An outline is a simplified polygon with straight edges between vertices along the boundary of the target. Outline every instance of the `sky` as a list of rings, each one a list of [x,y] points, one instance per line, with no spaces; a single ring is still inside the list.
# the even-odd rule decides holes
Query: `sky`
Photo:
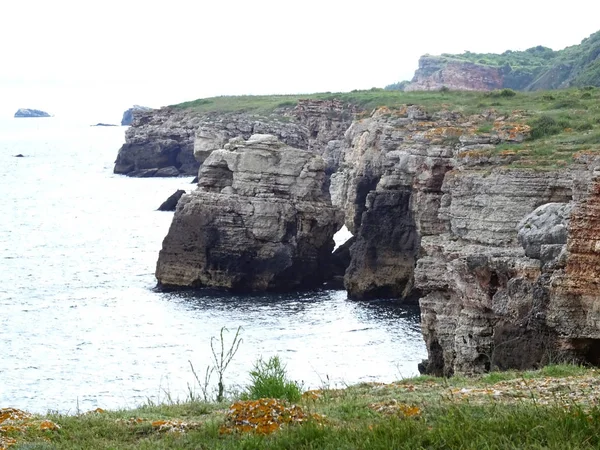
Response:
[[[383,86],[412,77],[421,55],[428,54],[520,50],[542,45],[558,50],[576,44],[600,28],[600,4],[587,0],[572,0],[567,3],[505,0],[500,2],[430,0],[426,1],[372,0],[365,2],[321,0],[286,1],[254,0],[172,0],[159,2],[151,0],[105,0],[98,2],[63,0],[3,0],[0,6],[0,117],[10,117],[20,107],[42,109],[56,116],[83,117],[90,121],[118,123],[124,110],[135,104],[156,107],[217,95],[293,94],[317,92],[339,92]]]

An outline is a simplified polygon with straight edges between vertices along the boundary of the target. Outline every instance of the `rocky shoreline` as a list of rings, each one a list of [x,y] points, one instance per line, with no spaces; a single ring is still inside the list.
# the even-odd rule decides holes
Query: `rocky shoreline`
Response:
[[[114,170],[131,176],[194,175],[199,171],[198,190],[182,196],[161,251],[156,272],[159,285],[170,288],[207,286],[241,290],[287,290],[318,286],[334,275],[332,257],[333,235],[344,223],[355,237],[347,258],[334,264],[345,266],[344,284],[350,299],[391,298],[420,304],[423,333],[429,357],[422,367],[425,372],[437,375],[482,373],[494,369],[531,368],[559,358],[600,365],[600,310],[597,306],[600,265],[598,229],[600,194],[600,156],[589,152],[576,153],[571,165],[543,169],[507,166],[515,157],[509,146],[523,142],[531,134],[520,109],[507,114],[488,109],[472,115],[446,108],[433,113],[418,105],[364,111],[340,101],[307,99],[267,117],[243,113],[205,113],[169,108],[136,114]]]

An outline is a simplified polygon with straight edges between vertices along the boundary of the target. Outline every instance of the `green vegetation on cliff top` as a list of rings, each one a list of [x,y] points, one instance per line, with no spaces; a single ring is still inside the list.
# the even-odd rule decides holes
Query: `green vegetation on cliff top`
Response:
[[[0,423],[0,440],[15,444],[11,449],[45,450],[62,449],[364,449],[594,449],[600,448],[599,370],[564,365],[546,367],[540,371],[491,373],[475,379],[419,377],[388,384],[371,383],[337,389],[326,387],[305,393],[295,407],[283,401],[204,403],[196,401],[176,402],[160,405],[149,404],[133,410],[111,411],[100,410],[72,415],[51,414],[17,419],[10,424]],[[253,407],[244,410],[245,418],[234,427],[231,416],[239,417],[245,405]],[[261,423],[261,434],[251,430],[250,423]],[[272,413],[284,406],[286,410],[280,415]]]
[[[507,51],[501,54],[467,52],[455,55],[442,53],[441,57],[449,60],[464,61],[486,66],[499,67],[504,77],[504,87],[520,90],[544,90],[562,88],[572,86],[582,87],[587,85],[600,86],[600,31],[586,38],[578,45],[574,45],[559,51],[554,51],[549,48],[541,46],[530,48],[524,51]]]
[[[575,153],[582,151],[600,152],[600,88],[586,86],[581,88],[574,88],[549,91],[515,92],[506,89],[492,92],[455,91],[413,92],[391,91],[380,89],[342,93],[321,93],[305,95],[245,96],[227,96],[201,99],[172,106],[178,109],[185,109],[201,114],[238,112],[282,118],[282,113],[295,107],[299,99],[336,100],[354,105],[358,108],[357,118],[368,116],[373,109],[384,106],[394,110],[411,104],[422,105],[430,114],[442,110],[458,111],[466,115],[479,114],[490,109],[513,117],[518,110],[516,121],[532,126],[532,138],[520,144],[504,144],[487,153],[510,153],[515,155],[508,164],[515,167],[555,168],[569,163]],[[480,128],[481,133],[488,131],[484,124]]]

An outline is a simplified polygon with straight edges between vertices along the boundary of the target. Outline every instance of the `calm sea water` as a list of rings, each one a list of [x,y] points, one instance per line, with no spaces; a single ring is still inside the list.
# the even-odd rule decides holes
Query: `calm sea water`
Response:
[[[200,375],[211,362],[210,341],[224,325],[231,331],[224,336],[229,342],[240,325],[243,342],[224,377],[227,388],[241,390],[248,381],[247,373],[259,357],[281,356],[292,378],[304,382],[304,387],[339,386],[365,381],[389,381],[416,374],[416,365],[427,354],[419,330],[418,311],[388,302],[355,303],[346,299],[345,291],[316,291],[282,295],[232,295],[218,292],[188,293],[163,293],[155,291],[154,269],[159,249],[171,221],[172,213],[155,211],[162,201],[178,188],[191,190],[190,179],[133,179],[112,174],[113,162],[125,135],[122,127],[91,127],[87,124],[65,122],[57,118],[37,119],[0,119],[0,160],[3,168],[0,183],[0,407],[16,407],[36,412],[134,407],[144,403],[186,398],[189,386],[200,393],[190,368],[190,360]]]

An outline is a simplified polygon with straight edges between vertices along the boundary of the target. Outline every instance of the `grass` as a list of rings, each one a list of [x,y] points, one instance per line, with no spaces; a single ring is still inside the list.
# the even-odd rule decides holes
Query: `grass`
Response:
[[[366,117],[374,108],[387,107],[393,112],[414,104],[423,106],[430,114],[444,110],[457,111],[467,116],[480,114],[491,109],[510,117],[510,121],[531,125],[533,138],[519,144],[501,145],[491,150],[481,150],[481,155],[502,155],[509,153],[511,157],[503,164],[517,168],[557,169],[570,164],[577,152],[600,152],[600,88],[585,87],[560,90],[531,92],[516,92],[506,89],[495,92],[466,92],[462,91],[426,92],[407,92],[376,89],[343,93],[322,93],[302,95],[246,96],[229,96],[201,99],[172,106],[201,114],[240,112],[289,120],[284,114],[296,105],[299,99],[339,100],[345,104],[352,104],[358,109],[355,118]],[[493,131],[493,123],[482,119],[476,124],[474,132],[483,133]]]
[[[330,100],[337,99],[344,103],[353,104],[361,110],[370,112],[375,107],[399,108],[413,104],[422,105],[431,113],[445,109],[460,111],[466,114],[476,114],[493,107],[502,113],[509,113],[516,109],[532,111],[550,111],[560,109],[597,109],[600,87],[587,90],[573,88],[563,90],[532,92],[516,92],[509,89],[490,92],[458,91],[414,91],[408,92],[379,89],[357,90],[349,92],[259,96],[222,96],[195,100],[171,106],[177,109],[187,109],[202,114],[214,113],[243,112],[262,114],[276,114],[294,107],[300,99]],[[583,93],[590,95],[582,97]]]
[[[15,449],[264,449],[578,449],[592,449],[600,447],[599,372],[594,369],[565,365],[553,365],[539,371],[491,373],[478,378],[459,377],[444,379],[426,376],[403,380],[389,384],[362,384],[341,389],[325,389],[306,392],[297,404],[304,412],[302,423],[291,423],[270,434],[251,432],[224,432],[230,407],[215,403],[190,402],[165,405],[149,405],[133,410],[92,412],[87,414],[34,416],[30,423],[50,420],[61,428],[43,432],[36,424],[22,431],[12,431],[4,434],[16,439]],[[234,409],[244,402],[239,402],[230,408]]]
[[[560,86],[569,85],[573,86],[600,85],[600,62],[597,58],[600,47],[600,32],[596,32],[584,40],[578,45],[574,45],[558,51],[541,46],[533,47],[523,51],[507,51],[501,54],[479,53],[474,53],[467,51],[461,54],[443,54],[438,57],[425,56],[448,62],[455,61],[468,62],[480,65],[499,68],[504,78],[504,86],[511,88],[521,90],[551,89]]]

